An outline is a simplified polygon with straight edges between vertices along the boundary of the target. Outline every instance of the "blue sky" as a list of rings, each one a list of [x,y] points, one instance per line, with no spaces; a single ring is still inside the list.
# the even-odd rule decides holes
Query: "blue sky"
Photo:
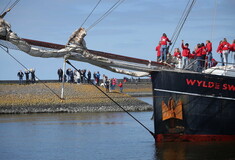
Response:
[[[101,51],[155,61],[156,57],[155,48],[163,32],[171,38],[186,5],[188,0],[131,0],[126,0],[108,16],[88,32],[85,38],[87,45],[89,49]],[[73,31],[80,27],[83,22],[96,4],[98,0],[27,0],[22,0],[5,16],[5,20],[11,24],[13,31],[17,33],[19,37],[61,44],[65,44]],[[211,40],[213,44],[213,55],[215,59],[220,60],[218,54],[215,52],[220,40],[226,37],[230,43],[235,39],[235,34],[234,30],[235,22],[235,0],[197,0],[181,33],[175,47],[180,47],[181,41],[183,39],[190,44],[190,49],[193,50],[197,43],[201,43],[207,40]],[[30,56],[25,53],[18,51],[10,50],[10,53],[28,68],[35,68],[37,76],[41,79],[57,79],[57,69],[62,67],[63,63],[63,59],[51,58],[39,58]],[[0,80],[10,80],[19,79],[16,75],[19,70],[25,69],[3,51],[0,50],[1,57],[0,62],[1,69],[0,74]],[[83,27],[87,28],[105,13],[118,0],[103,0]],[[77,68],[91,70],[91,72],[98,71],[111,77],[122,78],[126,75],[111,72],[83,62],[71,61]],[[10,0],[0,0],[0,13],[10,1]],[[15,1],[12,0],[11,4]]]

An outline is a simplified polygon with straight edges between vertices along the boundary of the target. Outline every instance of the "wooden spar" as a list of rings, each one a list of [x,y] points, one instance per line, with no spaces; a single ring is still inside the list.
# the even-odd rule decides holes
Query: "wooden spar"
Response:
[[[92,50],[87,50],[92,54],[99,56],[101,56],[107,58],[118,60],[122,60],[123,61],[135,63],[147,65],[151,64],[153,66],[163,66],[171,68],[173,68],[174,67],[168,64],[152,61],[141,59],[125,56],[115,54],[104,52]],[[44,47],[54,49],[60,49],[65,48],[65,45],[58,44],[46,42],[35,40],[28,39],[22,38],[25,41],[31,45],[42,47]]]
[[[30,44],[31,45],[42,47],[44,47],[54,49],[58,49],[58,50],[66,47],[64,46],[66,45],[63,45],[52,43],[40,41],[28,39],[22,38],[22,40],[23,40]]]

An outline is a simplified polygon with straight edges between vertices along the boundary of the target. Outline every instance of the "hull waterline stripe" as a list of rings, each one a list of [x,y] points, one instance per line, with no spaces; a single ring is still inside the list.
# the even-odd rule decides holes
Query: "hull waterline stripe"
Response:
[[[191,135],[183,134],[185,135],[177,134],[157,134],[155,138],[156,142],[198,142],[221,141],[227,141],[232,142],[230,141],[235,141],[235,135]]]
[[[235,101],[235,98],[225,97],[220,97],[216,96],[208,95],[199,94],[186,92],[174,91],[170,90],[158,89],[154,89],[155,91],[166,92],[170,93],[183,94],[193,96],[205,97],[212,98],[220,99],[227,100],[231,100]]]

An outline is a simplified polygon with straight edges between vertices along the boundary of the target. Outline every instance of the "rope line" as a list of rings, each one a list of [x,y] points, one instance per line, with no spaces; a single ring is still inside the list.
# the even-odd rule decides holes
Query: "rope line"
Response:
[[[131,117],[143,127],[154,137],[155,134],[151,131],[142,123],[131,114],[126,110],[118,103],[112,98],[97,86],[93,83],[91,81],[90,83],[94,86],[107,97],[119,107]],[[66,63],[67,63],[73,68],[77,71],[79,72],[79,70],[74,66],[67,60],[66,59]],[[87,80],[87,77],[84,78]]]
[[[113,9],[116,9],[119,5],[125,1],[126,0],[119,0],[112,6],[111,7],[111,8],[107,10],[104,14],[91,25],[90,24],[90,28],[89,26],[87,30],[88,31],[98,24],[99,23],[113,11],[115,10]]]
[[[16,6],[19,2],[21,0],[16,0],[9,8],[10,10]]]
[[[172,47],[170,53],[171,53],[177,40],[182,29],[185,23],[187,18],[188,18],[189,14],[192,9],[192,8],[196,1],[194,0],[193,0],[190,5],[189,2],[186,7],[187,9],[186,8],[182,17],[181,22],[179,22],[180,25],[179,26],[177,30],[178,30],[175,35],[174,38]]]
[[[189,1],[188,4],[187,4],[183,14],[178,24],[178,26],[177,26],[172,38],[173,38],[172,41],[173,42],[172,45],[173,43],[170,53],[171,53],[177,40],[182,29],[188,17],[190,12],[191,12],[192,8],[196,2],[196,0],[192,0],[192,1],[193,2],[189,3],[191,0],[189,0]]]
[[[211,14],[213,14],[212,17],[213,15],[212,19],[213,18],[212,23],[211,26],[212,24],[211,35],[211,41],[213,41],[214,37],[216,22],[217,11],[218,3],[217,5],[217,0],[215,0],[214,8],[214,12]]]
[[[17,0],[6,10],[7,7],[10,4],[11,1],[6,6],[3,11],[1,12],[1,15],[0,15],[3,18],[7,14],[7,12],[10,12],[12,8],[14,8],[18,3],[20,0]],[[6,10],[6,11],[5,11]]]
[[[171,39],[172,40],[174,40],[177,32],[178,32],[179,29],[183,20],[184,16],[185,15],[190,2],[189,0],[183,12],[183,14],[182,14],[180,19],[177,25],[177,27],[176,27]]]
[[[9,49],[8,48],[2,45],[0,45],[1,48],[11,57],[25,69],[28,70],[26,66],[24,65],[11,54],[9,53]],[[61,100],[63,99],[54,91],[47,85],[42,81],[35,75],[36,78],[40,81],[41,81],[42,84],[47,88],[55,95]],[[3,48],[5,47],[6,49]]]
[[[11,2],[11,0],[10,0],[3,10],[2,9],[1,16],[3,14],[5,10],[6,10]]]
[[[94,11],[98,6],[101,1],[102,0],[99,0],[95,7],[93,9],[84,21],[81,25],[80,28],[81,28],[92,14]]]
[[[190,12],[194,4],[195,0],[193,0],[193,1],[190,6],[187,12],[186,11],[186,15],[185,18],[184,18],[182,23],[179,29],[179,30],[176,35],[174,44],[175,44],[183,27],[185,23],[187,18],[188,18]],[[172,49],[173,49],[173,48],[172,47]],[[172,50],[171,49],[171,51],[172,51]]]

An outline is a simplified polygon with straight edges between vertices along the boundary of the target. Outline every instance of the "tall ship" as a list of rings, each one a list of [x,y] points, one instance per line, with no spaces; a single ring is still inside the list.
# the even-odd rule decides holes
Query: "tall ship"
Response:
[[[145,76],[151,76],[152,84],[154,114],[153,112],[154,122],[154,132],[152,134],[157,142],[188,141],[235,141],[235,70],[234,65],[217,66],[207,69],[202,72],[197,72],[190,70],[185,70],[176,68],[174,63],[178,61],[169,56],[166,63],[140,59],[87,49],[84,38],[86,35],[86,29],[82,28],[77,29],[70,37],[67,45],[62,45],[34,40],[22,38],[12,31],[10,24],[5,21],[4,17],[9,10],[0,16],[0,45],[9,54],[9,49],[13,49],[20,50],[34,57],[49,58],[65,58],[64,64],[70,60],[82,61],[115,72],[138,77]],[[185,13],[188,13],[180,24],[176,33],[175,41],[195,1],[192,1]],[[13,7],[20,1],[16,1],[12,7]],[[64,71],[65,74],[65,66]]]

